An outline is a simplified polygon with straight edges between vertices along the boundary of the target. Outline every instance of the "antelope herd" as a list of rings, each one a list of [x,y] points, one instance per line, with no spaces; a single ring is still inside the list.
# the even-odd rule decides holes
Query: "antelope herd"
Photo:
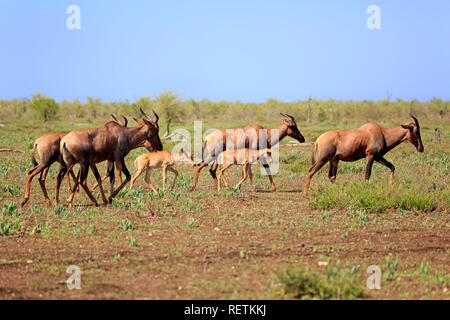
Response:
[[[25,192],[22,207],[29,201],[32,178],[39,174],[39,182],[47,204],[52,204],[47,192],[45,182],[50,166],[57,161],[61,164],[57,175],[54,205],[58,205],[59,191],[62,180],[67,176],[67,186],[69,193],[68,206],[72,207],[75,194],[80,185],[84,190],[94,205],[98,207],[98,202],[91,192],[98,186],[104,204],[111,203],[113,199],[126,184],[131,181],[130,189],[134,184],[136,179],[145,171],[145,180],[153,192],[157,193],[155,186],[150,182],[150,171],[155,168],[163,168],[163,189],[167,181],[167,170],[176,174],[170,189],[174,188],[178,172],[173,166],[184,163],[196,166],[191,192],[195,190],[201,169],[211,164],[210,173],[219,192],[221,188],[221,180],[227,188],[228,184],[223,172],[234,164],[242,164],[242,176],[238,183],[237,188],[249,177],[253,189],[251,165],[259,161],[263,166],[268,176],[273,191],[277,191],[269,165],[272,161],[272,149],[286,136],[296,139],[300,143],[306,142],[293,117],[287,114],[281,114],[285,119],[278,127],[266,129],[257,124],[235,129],[216,130],[207,136],[203,144],[202,157],[201,162],[196,164],[193,157],[189,152],[173,153],[164,150],[159,135],[158,115],[153,111],[156,120],[152,120],[141,108],[142,119],[133,118],[139,125],[134,127],[128,127],[128,120],[123,115],[124,123],[120,123],[113,114],[113,120],[97,128],[75,130],[68,133],[57,133],[45,135],[36,140],[33,146],[31,158],[34,166],[27,174]],[[312,165],[308,171],[303,193],[307,194],[312,176],[326,163],[330,162],[329,177],[331,183],[335,181],[339,161],[355,161],[366,157],[365,180],[370,179],[373,162],[376,161],[390,169],[390,184],[393,183],[395,167],[384,158],[385,154],[404,141],[409,141],[415,146],[418,152],[423,152],[424,148],[421,139],[419,121],[412,115],[414,122],[392,128],[384,128],[374,123],[368,123],[356,129],[336,130],[325,132],[315,142],[312,157]],[[131,150],[144,146],[149,152],[135,159],[135,172],[132,177],[125,164],[125,158]],[[99,173],[96,164],[108,160],[107,172],[103,179]],[[90,190],[87,184],[89,169],[93,172],[97,182]],[[110,196],[106,196],[101,182],[110,177]],[[118,172],[119,186],[114,190],[115,174],[115,167]],[[72,170],[77,162],[81,166],[76,177]],[[39,153],[40,163],[35,160],[35,151]],[[125,181],[121,180],[121,172],[125,174]],[[75,181],[72,188],[69,175]]]

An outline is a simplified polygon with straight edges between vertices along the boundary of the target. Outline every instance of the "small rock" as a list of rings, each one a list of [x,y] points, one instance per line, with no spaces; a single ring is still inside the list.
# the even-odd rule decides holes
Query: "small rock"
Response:
[[[33,261],[31,260],[27,260],[26,263],[29,264],[33,263]]]
[[[326,261],[319,261],[318,264],[318,266],[327,266],[328,264],[328,262]]]
[[[217,227],[215,227],[214,229],[215,231],[219,231],[221,230]]]

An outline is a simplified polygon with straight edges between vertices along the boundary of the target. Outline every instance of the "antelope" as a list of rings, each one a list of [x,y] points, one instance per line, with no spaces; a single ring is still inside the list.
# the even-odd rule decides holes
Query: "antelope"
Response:
[[[74,188],[68,199],[69,208],[72,207],[76,189],[80,184],[96,207],[98,203],[87,186],[87,179],[89,168],[91,168],[98,183],[102,198],[104,204],[111,203],[116,194],[130,181],[131,176],[125,164],[124,158],[130,151],[140,145],[146,140],[158,151],[162,150],[162,145],[159,136],[158,115],[153,111],[157,121],[152,120],[140,109],[141,112],[144,117],[139,126],[129,128],[112,121],[100,127],[91,129],[82,129],[73,131],[62,138],[60,145],[60,151],[62,155],[64,164],[58,174],[58,178],[57,183],[60,183],[68,169],[72,168],[74,164],[80,163],[80,169],[76,183]],[[114,166],[109,166],[108,170],[110,179],[111,189],[110,195],[107,201],[103,189],[100,176],[95,164],[107,160],[114,161],[118,169],[125,173],[126,179],[114,191]]]
[[[46,189],[45,182],[50,166],[55,162],[62,162],[60,151],[60,140],[68,133],[53,133],[51,134],[47,134],[35,140],[31,154],[31,160],[34,166],[27,174],[25,193],[21,206],[25,205],[29,199],[32,179],[38,174],[40,174],[38,179],[48,207],[52,205]],[[71,191],[70,180],[69,174],[67,176],[67,183],[68,191]],[[40,160],[39,165],[36,160],[35,153],[37,150]],[[76,178],[72,170],[70,170],[70,174],[75,182]],[[54,201],[55,205],[58,204],[58,193],[57,193]]]
[[[219,163],[223,163],[223,166],[218,170],[217,179],[217,190],[220,191],[221,189],[221,179],[223,179],[225,187],[228,187],[228,183],[225,178],[224,171],[226,170],[234,164],[241,164],[243,174],[241,178],[235,188],[240,188],[241,184],[247,179],[247,176],[249,176],[252,189],[254,189],[253,184],[253,175],[251,169],[251,165],[258,161],[259,161],[263,164],[266,164],[272,162],[271,153],[271,149],[266,149],[254,150],[246,148],[244,149],[225,150],[218,156],[217,161]]]
[[[149,152],[153,152],[155,151],[151,144],[146,139],[144,142],[137,146],[135,147],[137,148],[142,147],[146,148]],[[111,116],[115,121],[117,123],[121,125],[125,128],[126,128],[128,124],[128,120],[125,116],[121,115],[124,120],[124,121],[123,125],[112,113]],[[108,164],[108,168],[107,172],[103,178],[101,179],[102,183],[109,177],[109,173],[110,169],[114,164],[114,162],[109,160]],[[121,171],[117,169],[117,175],[119,179],[119,184],[122,184],[122,178]],[[90,190],[92,191],[96,189],[99,185],[97,181],[92,187]],[[133,118],[135,121],[142,125],[145,125],[142,121],[135,118]]]
[[[424,148],[421,139],[419,122],[416,117],[410,114],[415,122],[391,128],[384,128],[374,123],[368,123],[356,129],[350,129],[329,131],[323,134],[316,140],[312,157],[312,167],[309,168],[303,194],[307,194],[312,176],[326,163],[330,161],[329,178],[331,182],[335,182],[339,161],[355,161],[366,157],[365,179],[369,180],[373,163],[375,161],[389,168],[391,172],[389,184],[393,184],[395,166],[384,158],[385,154],[404,141],[409,141],[415,146],[418,152],[423,152]]]
[[[188,152],[175,153],[171,153],[165,150],[162,151],[154,152],[150,152],[137,157],[134,164],[136,171],[131,178],[130,189],[132,189],[135,181],[144,171],[146,171],[145,180],[153,192],[157,195],[157,190],[151,182],[150,177],[151,170],[157,168],[163,168],[163,188],[164,190],[166,185],[167,179],[167,171],[172,171],[175,175],[170,191],[174,188],[178,174],[178,171],[173,167],[177,164],[185,163],[194,165],[193,156]]]
[[[282,124],[274,128],[266,129],[257,124],[250,125],[243,128],[222,130],[216,130],[206,137],[204,144],[204,148],[203,161],[198,166],[195,173],[193,184],[191,191],[195,190],[200,172],[203,168],[211,163],[210,173],[213,178],[216,185],[218,185],[216,173],[218,166],[216,160],[220,153],[227,149],[227,142],[233,145],[233,149],[241,149],[248,148],[254,150],[265,148],[271,148],[288,135],[303,144],[305,140],[298,128],[294,118],[291,115],[280,113],[285,118]],[[273,182],[269,166],[268,164],[263,164],[271,184],[272,191],[278,191]]]

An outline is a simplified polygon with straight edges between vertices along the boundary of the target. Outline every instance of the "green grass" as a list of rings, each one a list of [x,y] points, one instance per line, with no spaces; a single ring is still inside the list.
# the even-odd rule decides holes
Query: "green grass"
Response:
[[[312,271],[308,268],[302,268],[294,266],[288,266],[287,268],[277,274],[278,281],[282,284],[284,293],[290,298],[307,299],[319,298],[320,299],[351,299],[360,298],[363,296],[364,290],[352,277],[345,274],[341,275],[335,270],[329,272],[327,277],[325,277],[320,273]]]

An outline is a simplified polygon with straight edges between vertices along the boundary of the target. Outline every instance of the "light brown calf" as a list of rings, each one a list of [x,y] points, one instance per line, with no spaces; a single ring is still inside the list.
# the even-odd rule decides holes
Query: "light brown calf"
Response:
[[[268,165],[268,163],[272,162],[271,153],[271,149],[265,148],[267,149],[254,150],[246,148],[242,149],[227,150],[222,152],[218,157],[217,161],[219,164],[223,163],[223,166],[218,170],[217,181],[217,190],[220,191],[221,189],[221,179],[223,179],[225,187],[228,187],[228,183],[224,175],[224,171],[230,167],[235,164],[241,164],[242,166],[243,175],[236,186],[236,188],[240,188],[241,185],[247,178],[249,175],[252,188],[254,190],[253,183],[253,175],[251,169],[251,165],[259,161],[264,165]],[[272,189],[276,189],[272,179],[271,180],[271,185]]]
[[[151,182],[150,177],[151,170],[155,168],[163,168],[163,188],[164,190],[167,180],[167,170],[172,171],[175,175],[171,188],[171,190],[174,188],[178,174],[178,172],[173,165],[185,163],[194,165],[193,156],[189,152],[174,153],[164,150],[162,151],[154,152],[150,152],[140,156],[135,160],[135,167],[136,171],[131,178],[130,190],[132,188],[135,181],[145,170],[146,172],[145,180],[149,185],[149,186],[155,194],[157,194],[157,190]]]

